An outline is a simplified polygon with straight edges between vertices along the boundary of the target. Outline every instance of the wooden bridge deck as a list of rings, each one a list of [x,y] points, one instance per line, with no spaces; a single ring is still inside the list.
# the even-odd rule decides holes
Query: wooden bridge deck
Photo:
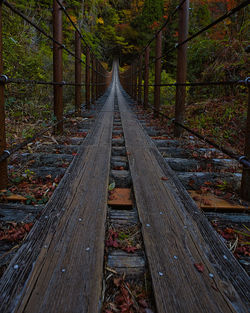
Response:
[[[135,116],[131,111],[119,85],[116,68],[109,96],[92,130],[81,147],[77,157],[71,165],[51,200],[46,207],[38,223],[34,226],[25,243],[21,248],[1,280],[0,288],[1,292],[0,312],[61,312],[86,312],[93,313],[101,311],[101,303],[106,210],[110,163],[114,105],[114,100],[117,95],[133,184],[134,193],[142,229],[144,243],[152,280],[157,312],[161,313],[170,312],[247,312],[249,301],[249,278],[219,238],[163,159],[155,146],[142,128]],[[199,273],[195,267],[195,263],[204,263],[204,273]],[[167,176],[167,181],[161,178]]]

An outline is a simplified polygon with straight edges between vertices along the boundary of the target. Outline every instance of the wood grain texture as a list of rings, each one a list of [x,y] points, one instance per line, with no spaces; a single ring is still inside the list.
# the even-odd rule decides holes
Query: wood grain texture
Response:
[[[110,164],[113,117],[113,110],[114,98],[112,92],[99,115],[96,122],[78,151],[78,155],[70,166],[50,201],[46,206],[39,221],[35,224],[26,240],[13,260],[1,280],[0,285],[1,294],[0,307],[0,312],[47,312],[68,312],[86,312],[93,313],[99,311],[102,282],[105,226],[107,199],[107,194]],[[19,269],[14,269],[17,264]]]
[[[144,131],[136,118],[129,108],[118,86],[117,91],[126,145],[136,201],[142,228],[144,242],[152,279],[157,309],[158,313],[173,312],[183,313],[218,312],[247,312],[247,306],[249,299],[249,279],[244,271],[221,241],[204,216],[199,210],[174,174],[165,162],[156,147]],[[204,273],[199,273],[193,264],[200,263],[204,264]],[[201,231],[201,227],[193,216],[197,214],[207,231]],[[189,214],[191,209],[187,209],[186,205],[192,205],[193,214]],[[167,181],[162,180],[161,177],[168,177]],[[179,193],[185,193],[185,201],[183,196]],[[237,274],[239,279],[235,281]]]

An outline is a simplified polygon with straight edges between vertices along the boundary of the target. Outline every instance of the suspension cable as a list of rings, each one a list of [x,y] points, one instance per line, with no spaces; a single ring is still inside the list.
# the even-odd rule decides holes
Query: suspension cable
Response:
[[[211,140],[205,137],[186,126],[176,121],[175,120],[174,118],[170,118],[170,117],[163,113],[159,110],[155,109],[153,106],[149,106],[150,109],[167,119],[173,124],[174,124],[184,129],[198,138],[202,140],[208,144],[223,152],[225,154],[234,159],[246,167],[250,169],[250,160],[248,160],[245,156],[241,156],[236,154],[228,149],[224,147],[219,145]]]
[[[30,138],[19,144],[14,146],[13,148],[9,150],[5,150],[0,156],[0,163],[11,156],[13,154],[26,146],[30,143],[32,142],[39,137],[40,137],[44,134],[49,131],[49,130],[70,117],[76,113],[74,112],[67,114],[63,119],[54,123],[52,123],[46,127],[46,129],[39,132],[31,138]]]

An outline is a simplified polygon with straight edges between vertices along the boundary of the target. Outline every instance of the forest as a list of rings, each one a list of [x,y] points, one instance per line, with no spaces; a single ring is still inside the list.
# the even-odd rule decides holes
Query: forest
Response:
[[[0,0],[0,311],[5,313],[18,312],[164,313],[168,312],[245,312],[249,302],[250,247],[250,127],[249,26],[250,22],[249,1],[244,0]]]
[[[126,70],[159,28],[167,19],[172,18],[163,31],[162,83],[170,84],[176,82],[176,49],[166,54],[178,42],[178,16],[170,17],[179,2],[175,0],[117,1],[96,0],[92,1],[84,1],[68,0],[63,3],[74,22],[79,26],[86,41],[91,47],[107,69],[111,70],[113,58],[119,56],[121,71]],[[188,48],[188,59],[187,82],[193,83],[197,82],[232,81],[244,80],[247,76],[248,57],[245,51],[249,37],[249,7],[241,10],[192,40]],[[243,85],[230,86],[215,86],[187,87],[187,110],[186,121],[190,127],[216,139],[220,144],[233,145],[236,150],[241,152],[244,145],[244,127],[246,120],[246,94],[247,88]],[[3,14],[3,48],[4,74],[11,78],[20,79],[50,81],[52,77],[52,66],[53,60],[51,42],[8,9],[4,7]],[[47,86],[35,86],[7,85],[6,107],[9,119],[14,118],[17,123],[24,121],[30,113],[36,119],[51,120],[52,88]],[[206,0],[190,0],[189,32],[190,36],[241,3],[241,0],[224,0],[220,1]],[[52,33],[52,1],[28,1],[17,0],[12,4],[48,33]],[[161,102],[165,111],[172,117],[174,113],[175,87],[170,87],[161,88]],[[63,21],[63,41],[66,47],[74,49],[74,29],[65,15]],[[64,69],[64,81],[71,81],[74,76],[74,59],[64,51],[63,55]],[[73,106],[73,88],[69,86],[64,90],[66,112]],[[31,136],[35,133],[37,125],[26,130],[24,126],[16,136],[26,138]],[[154,84],[154,63],[150,62],[150,84]],[[154,58],[155,43],[153,41],[150,52],[150,61]],[[150,101],[153,102],[153,87],[149,87]],[[8,135],[13,138],[13,128]],[[84,47],[82,57],[85,61]],[[41,106],[43,110],[36,110]]]

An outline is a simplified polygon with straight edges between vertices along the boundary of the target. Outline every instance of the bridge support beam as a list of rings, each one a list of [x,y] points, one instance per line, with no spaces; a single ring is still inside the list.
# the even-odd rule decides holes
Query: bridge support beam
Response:
[[[85,93],[86,109],[90,110],[90,50],[88,46],[86,48],[86,70],[85,75]]]
[[[75,85],[76,83],[75,90],[75,110],[78,116],[80,116],[81,112],[81,40],[80,35],[77,30],[76,32],[75,30],[75,56],[76,54],[75,63]]]
[[[155,78],[154,97],[154,117],[158,117],[159,115],[158,111],[160,110],[160,98],[161,86],[160,88],[161,80],[161,71],[162,65],[161,67],[162,45],[162,31],[161,31],[157,34],[156,39],[156,46],[155,59],[156,57],[155,66]]]
[[[250,201],[250,168],[246,168],[244,167],[243,169],[241,185],[241,195],[244,200]],[[247,122],[245,140],[245,156],[249,161],[250,159],[250,86],[248,83],[248,105]]]
[[[58,121],[62,121],[55,127],[54,131],[58,133],[62,133],[63,131],[63,85],[53,85],[54,91],[54,114],[57,120]],[[62,47],[55,42],[53,42],[53,81],[57,83],[62,83],[63,79],[63,54]],[[58,2],[55,0],[53,2],[53,39],[62,44],[63,39],[62,26],[62,11]]]
[[[177,64],[177,72],[176,83],[186,83],[187,63],[187,43],[186,43],[178,47]],[[178,43],[182,42],[187,39],[188,35],[189,11],[189,0],[186,0],[179,9],[179,27],[178,34],[179,32]],[[175,115],[175,121],[179,123],[183,124],[184,120],[185,108],[186,90],[186,86],[176,86],[176,92]],[[174,134],[176,137],[180,137],[183,131],[183,129],[177,125],[175,125],[174,130]],[[182,0],[179,1],[182,3]]]
[[[148,46],[145,51],[145,62],[144,79],[144,100],[143,102],[145,110],[148,106],[148,99],[149,85],[148,87],[149,81],[149,63],[150,47]]]
[[[4,84],[0,84],[0,155],[4,153],[4,151],[6,148],[6,140],[5,121],[5,114],[4,93]],[[0,162],[0,189],[5,189],[7,186],[8,181],[7,164],[7,160],[3,160],[5,161]],[[0,3],[0,75],[4,74],[3,73],[3,55],[2,34],[2,0]]]

